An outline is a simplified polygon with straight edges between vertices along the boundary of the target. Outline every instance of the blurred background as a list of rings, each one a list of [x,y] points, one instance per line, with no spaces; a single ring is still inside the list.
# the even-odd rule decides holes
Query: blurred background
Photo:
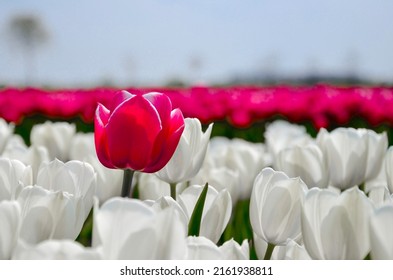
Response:
[[[241,1],[223,0],[160,0],[112,0],[72,0],[64,1],[42,0],[0,0],[0,86],[81,87],[110,86],[120,87],[143,86],[172,86],[253,84],[261,85],[283,83],[298,84],[311,84],[321,82],[340,84],[377,84],[392,85],[393,79],[393,1],[389,0],[333,0],[325,1],[303,0],[286,1],[280,0],[245,0]]]

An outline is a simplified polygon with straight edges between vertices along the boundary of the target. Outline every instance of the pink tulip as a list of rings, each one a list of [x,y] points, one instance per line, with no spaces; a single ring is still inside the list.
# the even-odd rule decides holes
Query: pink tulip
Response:
[[[161,93],[156,92],[135,95],[125,91],[123,91],[114,97],[112,108],[107,109],[104,105],[99,104],[96,110],[95,121],[95,141],[96,151],[99,159],[103,165],[109,168],[129,169],[149,173],[156,172],[165,166],[172,156],[177,146],[184,129],[184,119],[182,113],[179,109],[172,110],[172,105],[169,97]]]

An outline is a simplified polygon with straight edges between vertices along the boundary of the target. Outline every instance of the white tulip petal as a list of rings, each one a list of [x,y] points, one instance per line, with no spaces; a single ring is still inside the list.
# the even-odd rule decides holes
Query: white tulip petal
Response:
[[[26,243],[22,242],[19,243],[13,254],[12,259],[17,260],[95,260],[102,259],[98,251],[93,249],[83,247],[80,243],[74,241],[68,240],[47,240],[35,245],[30,245]]]
[[[186,259],[189,260],[219,260],[223,259],[223,255],[219,248],[210,240],[202,236],[197,237],[193,236],[188,236],[186,242],[187,240],[187,254]]]
[[[218,242],[228,223],[230,219],[232,210],[232,204],[230,195],[227,190],[222,190],[216,197],[211,206],[207,210],[205,215],[203,215],[201,224],[200,233],[201,236],[204,236],[216,243]]]
[[[0,201],[0,222],[1,226],[0,231],[0,260],[10,259],[12,251],[17,242],[17,238],[19,233],[20,221],[20,214],[21,210],[18,202],[14,201]]]
[[[371,255],[372,259],[387,260],[393,260],[393,222],[393,204],[391,203],[376,210],[372,215],[370,221],[370,233],[371,251]]]
[[[248,260],[250,259],[249,252],[249,247],[248,240],[244,240],[240,246],[235,240],[231,239],[227,241],[222,245],[219,248],[225,260]]]

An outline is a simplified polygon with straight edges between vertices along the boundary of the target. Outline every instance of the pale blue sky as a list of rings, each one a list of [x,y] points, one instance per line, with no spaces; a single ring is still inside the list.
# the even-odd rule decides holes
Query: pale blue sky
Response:
[[[34,79],[37,84],[49,84],[59,86],[91,86],[104,78],[113,81],[119,85],[133,84],[138,85],[159,85],[172,78],[179,77],[188,81],[203,81],[208,84],[227,80],[237,74],[245,74],[268,69],[283,75],[299,75],[313,71],[320,73],[345,73],[355,68],[357,73],[378,81],[393,82],[393,0],[328,0],[324,1],[310,0],[237,0],[140,0],[70,0],[66,1],[40,0],[0,0],[0,83],[12,85],[24,82],[23,62],[17,48],[13,47],[6,36],[7,21],[15,14],[26,13],[35,13],[41,17],[51,34],[50,43],[37,52]],[[190,63],[194,57],[202,63],[198,70],[192,70]]]

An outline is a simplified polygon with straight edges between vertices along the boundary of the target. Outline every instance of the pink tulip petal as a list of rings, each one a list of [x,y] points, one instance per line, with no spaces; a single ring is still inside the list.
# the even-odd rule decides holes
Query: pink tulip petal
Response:
[[[160,116],[162,127],[167,127],[169,120],[170,122],[172,106],[170,99],[165,95],[161,93],[156,92],[152,92],[150,93],[144,94],[143,97],[150,101],[157,110]]]
[[[161,124],[158,112],[151,103],[139,95],[137,95],[125,101],[115,109],[108,121],[107,129],[108,137],[108,142],[112,163],[119,168],[130,168],[134,170],[139,170],[144,169],[150,159],[154,144],[158,134],[161,130]]]
[[[147,168],[141,171],[148,173],[152,173],[158,171],[164,167],[171,158],[177,147],[181,136],[183,132],[184,128],[184,118],[181,111],[178,109],[176,109],[171,112],[170,126],[167,129],[163,130],[157,138],[156,142],[154,143],[154,147],[150,162]]]
[[[136,95],[127,92],[129,91],[122,90],[121,92],[117,93],[114,97],[112,101],[112,110],[116,109],[120,104],[127,100],[131,98]]]
[[[106,107],[99,103],[96,110],[95,125],[95,146],[97,155],[101,163],[105,166],[109,168],[115,168],[111,162],[109,154],[107,136],[105,127],[108,121],[110,115],[110,111]]]

